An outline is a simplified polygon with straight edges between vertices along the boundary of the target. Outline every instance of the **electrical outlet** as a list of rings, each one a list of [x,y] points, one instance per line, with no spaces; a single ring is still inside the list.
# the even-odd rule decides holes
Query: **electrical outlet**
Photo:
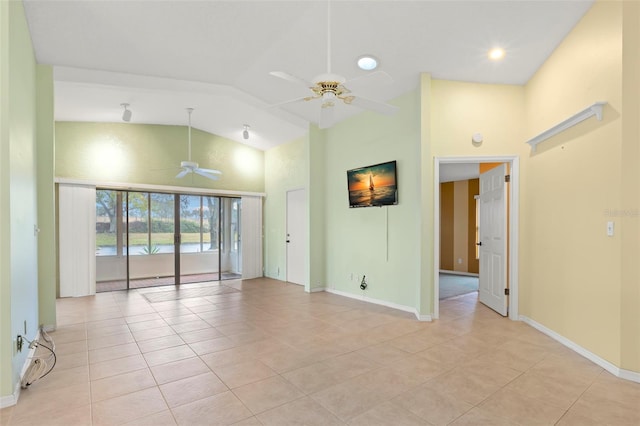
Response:
[[[368,288],[368,284],[367,280],[366,275],[363,275],[361,280],[360,281],[360,289],[362,290],[366,290],[367,286]]]

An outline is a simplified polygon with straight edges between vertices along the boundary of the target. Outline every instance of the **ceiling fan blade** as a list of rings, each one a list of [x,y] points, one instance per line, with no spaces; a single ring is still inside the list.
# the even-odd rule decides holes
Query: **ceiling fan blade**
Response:
[[[366,89],[372,87],[374,88],[381,85],[388,85],[393,83],[393,78],[387,73],[383,71],[377,71],[372,73],[362,75],[346,81],[343,85],[348,85],[351,91],[358,92],[362,89]]]
[[[334,123],[334,110],[335,106],[328,106],[322,105],[320,113],[320,119],[318,125],[320,129],[325,129],[331,127]]]
[[[221,171],[213,169],[199,168],[197,170],[208,173],[212,174],[221,175],[222,173]]]
[[[380,113],[386,115],[391,115],[395,113],[399,108],[395,106],[386,103],[365,98],[356,95],[349,103],[360,107],[366,109]]]
[[[180,167],[170,167],[166,168],[158,168],[148,170],[151,172],[167,171],[170,170],[178,170],[182,168]]]
[[[219,176],[218,175],[214,175],[206,172],[201,169],[194,169],[194,173],[198,174],[198,175],[202,176],[211,180],[218,180]]]
[[[268,108],[271,108],[280,106],[292,103],[294,103],[302,101],[307,100],[308,97],[300,97],[298,98],[297,98],[281,102],[274,104],[268,106]]]
[[[184,169],[176,175],[176,178],[181,178],[185,176],[189,173],[189,171],[188,169]]]
[[[307,88],[310,88],[314,86],[313,84],[299,77],[290,74],[283,71],[273,71],[269,73],[271,74],[270,75],[286,80],[292,82],[302,85]]]

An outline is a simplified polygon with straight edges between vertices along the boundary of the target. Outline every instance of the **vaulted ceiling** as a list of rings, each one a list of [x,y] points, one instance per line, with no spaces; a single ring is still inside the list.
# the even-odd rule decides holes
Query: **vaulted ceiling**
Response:
[[[434,78],[487,83],[525,84],[594,2],[590,0],[428,1],[357,1],[341,0],[261,1],[173,0],[153,1],[23,0],[38,63],[54,65],[56,121],[122,122],[122,103],[130,104],[132,123],[187,124],[186,107],[194,107],[193,126],[264,150],[304,134],[309,124],[319,122],[320,101],[301,101],[278,106],[272,105],[311,94],[305,87],[270,75],[270,71],[284,71],[309,81],[327,71],[329,58],[332,71],[355,81],[346,84],[355,95],[386,102],[417,87],[420,73],[429,72]],[[367,72],[357,68],[356,59],[365,54],[375,55],[380,64],[378,69],[392,78],[392,82],[367,84]],[[364,111],[355,105],[336,104],[334,118],[337,122]],[[487,51],[496,45],[505,48],[506,57],[497,63],[488,59]],[[242,139],[243,124],[249,124],[250,139]]]

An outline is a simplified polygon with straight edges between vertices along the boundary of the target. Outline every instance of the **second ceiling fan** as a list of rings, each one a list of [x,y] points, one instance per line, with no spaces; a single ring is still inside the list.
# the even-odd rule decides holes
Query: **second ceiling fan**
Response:
[[[189,174],[196,174],[212,180],[217,180],[222,173],[221,171],[212,169],[208,169],[199,167],[198,163],[191,160],[191,115],[194,109],[192,108],[187,108],[188,116],[188,160],[181,162],[180,166],[182,169],[176,176],[176,178],[182,178]]]

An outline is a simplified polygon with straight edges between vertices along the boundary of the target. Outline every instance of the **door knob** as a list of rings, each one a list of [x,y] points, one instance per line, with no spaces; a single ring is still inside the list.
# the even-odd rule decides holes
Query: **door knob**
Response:
[[[482,244],[482,242],[480,242],[476,243],[477,246],[481,246]]]

